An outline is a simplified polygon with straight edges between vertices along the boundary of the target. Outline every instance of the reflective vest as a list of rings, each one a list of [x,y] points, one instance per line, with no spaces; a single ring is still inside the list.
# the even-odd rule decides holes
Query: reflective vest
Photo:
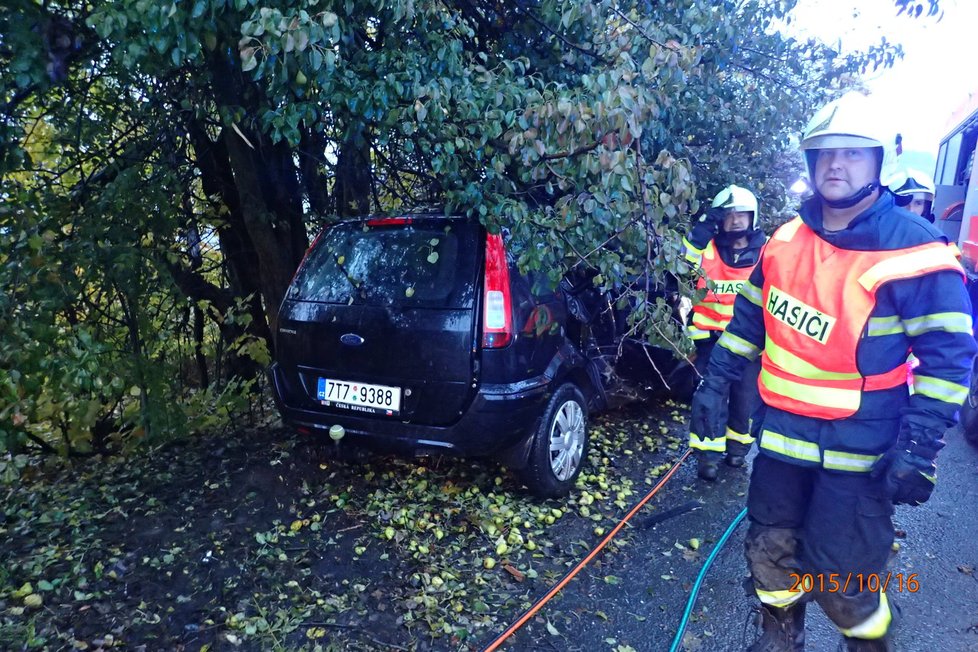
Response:
[[[691,323],[687,328],[687,335],[692,339],[703,339],[709,336],[708,331],[724,331],[732,318],[735,299],[743,284],[750,276],[754,267],[733,267],[726,264],[720,256],[712,239],[703,251],[700,265],[703,272],[714,284],[714,289],[708,290],[704,299],[693,307],[693,315]],[[701,276],[697,282],[697,289],[708,289],[707,279]]]
[[[766,339],[759,382],[760,393],[765,403],[787,412],[824,419],[837,419],[851,416],[859,409],[862,392],[892,388],[907,382],[906,364],[901,364],[888,372],[866,376],[860,373],[856,360],[857,347],[876,304],[876,292],[887,282],[947,270],[963,273],[950,248],[943,242],[933,242],[902,249],[883,251],[856,251],[837,248],[817,236],[799,217],[779,228],[769,241],[762,262],[764,276],[763,299]]]

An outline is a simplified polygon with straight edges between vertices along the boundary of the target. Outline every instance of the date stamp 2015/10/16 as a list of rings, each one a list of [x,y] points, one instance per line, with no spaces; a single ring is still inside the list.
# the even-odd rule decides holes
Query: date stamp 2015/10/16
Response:
[[[900,592],[913,593],[919,591],[920,587],[919,581],[916,573],[907,574],[901,573],[850,573],[807,573],[803,574],[793,573],[789,575],[793,583],[788,591],[792,593],[807,592],[842,593],[867,591],[877,593],[885,592],[890,589]]]

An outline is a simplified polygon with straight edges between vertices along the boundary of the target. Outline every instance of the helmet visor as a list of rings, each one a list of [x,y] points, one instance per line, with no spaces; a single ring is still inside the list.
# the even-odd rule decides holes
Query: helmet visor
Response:
[[[883,147],[882,143],[875,139],[862,136],[846,134],[827,134],[825,135],[814,136],[804,140],[801,145],[801,149],[805,150],[812,149],[833,149],[856,148],[876,148]]]

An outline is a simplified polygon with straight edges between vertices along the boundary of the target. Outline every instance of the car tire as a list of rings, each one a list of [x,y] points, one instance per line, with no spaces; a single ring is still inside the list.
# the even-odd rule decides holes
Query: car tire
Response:
[[[522,481],[534,495],[547,498],[565,497],[573,487],[587,456],[589,440],[587,403],[581,391],[571,382],[560,386],[550,399],[533,435],[527,466],[520,473]]]
[[[961,428],[966,439],[971,443],[978,446],[978,359],[976,359],[973,365],[971,377],[971,383],[968,394],[962,406],[960,413],[960,420]]]

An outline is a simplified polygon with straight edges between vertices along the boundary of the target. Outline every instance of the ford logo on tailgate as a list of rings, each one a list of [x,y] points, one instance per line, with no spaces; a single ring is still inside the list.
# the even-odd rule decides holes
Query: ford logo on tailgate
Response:
[[[343,334],[340,338],[341,343],[345,345],[352,346],[360,346],[365,342],[364,338],[354,333],[346,333],[348,334]]]

